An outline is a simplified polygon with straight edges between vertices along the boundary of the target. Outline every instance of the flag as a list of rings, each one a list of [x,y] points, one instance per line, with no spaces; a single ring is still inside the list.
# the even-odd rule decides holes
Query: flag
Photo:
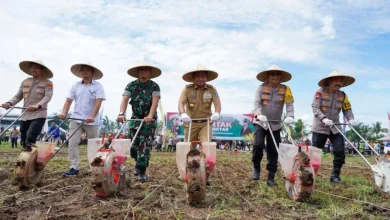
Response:
[[[388,120],[390,120],[390,113],[388,112],[387,111],[388,116]]]

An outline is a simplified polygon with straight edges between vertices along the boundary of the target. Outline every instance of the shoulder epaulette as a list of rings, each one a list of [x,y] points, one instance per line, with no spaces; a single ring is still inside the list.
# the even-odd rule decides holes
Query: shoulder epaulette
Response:
[[[209,87],[215,89],[215,87],[209,84],[206,84],[208,88]]]
[[[189,84],[185,86],[187,87],[186,88],[194,87],[194,84]]]

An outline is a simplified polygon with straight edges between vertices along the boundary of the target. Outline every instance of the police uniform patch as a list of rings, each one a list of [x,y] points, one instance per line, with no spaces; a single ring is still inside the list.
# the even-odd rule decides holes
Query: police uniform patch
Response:
[[[345,98],[343,102],[343,107],[342,108],[344,111],[351,110],[351,103],[349,101],[347,96],[345,96]]]
[[[322,94],[320,92],[316,92],[316,94],[315,98],[317,99],[321,98]]]
[[[53,88],[53,84],[51,83],[47,85],[47,88],[50,90],[54,89]]]
[[[211,99],[212,97],[211,93],[206,92],[206,93],[203,94],[203,99]]]

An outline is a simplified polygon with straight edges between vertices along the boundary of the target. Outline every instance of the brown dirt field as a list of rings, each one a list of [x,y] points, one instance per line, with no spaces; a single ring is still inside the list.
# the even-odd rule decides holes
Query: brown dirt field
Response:
[[[196,206],[187,205],[187,190],[183,183],[178,178],[174,154],[152,152],[152,158],[148,173],[150,181],[142,184],[135,181],[132,175],[132,187],[107,198],[100,198],[96,197],[92,188],[92,177],[85,167],[77,177],[65,178],[61,176],[67,165],[67,158],[61,155],[49,163],[45,176],[39,185],[25,191],[21,191],[15,186],[11,185],[12,167],[6,167],[0,170],[0,193],[3,203],[0,207],[0,215],[2,219],[58,219],[62,220],[71,219],[124,219],[127,215],[127,219],[243,219],[247,220],[256,219],[313,219],[322,218],[322,212],[331,213],[331,211],[326,211],[330,205],[323,195],[317,194],[305,204],[289,200],[279,172],[277,176],[278,187],[272,188],[266,187],[265,159],[263,160],[261,182],[251,181],[250,155],[243,153],[236,155],[225,152],[219,153],[216,170],[210,175],[211,186],[207,188],[207,195],[205,201]],[[356,213],[341,213],[340,216],[353,219],[374,216],[380,219],[390,216],[390,211],[365,204],[363,204]],[[319,190],[337,194],[337,190],[342,190],[345,185],[331,186],[327,182],[329,175],[330,167],[324,164],[316,178],[316,182],[323,181],[324,185],[318,185]],[[346,164],[343,175],[358,175],[362,178],[371,178],[369,169],[348,169]],[[384,203],[382,199],[373,192],[367,192],[372,194],[372,198]],[[343,195],[350,198],[354,198],[356,192],[354,191]],[[15,154],[2,152],[0,155],[12,158]],[[335,198],[333,204],[342,204],[346,201]],[[129,166],[132,172],[133,164],[132,159],[128,159]],[[7,194],[16,194],[8,197]]]

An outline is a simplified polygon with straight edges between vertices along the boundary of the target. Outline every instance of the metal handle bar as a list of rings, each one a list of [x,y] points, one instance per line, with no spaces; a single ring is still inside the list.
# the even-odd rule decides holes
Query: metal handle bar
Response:
[[[73,120],[82,121],[86,121],[86,119],[75,118],[69,117],[63,120]]]
[[[126,126],[128,121],[141,121],[141,123],[138,128],[136,132],[134,137],[133,137],[131,142],[130,147],[131,148],[139,132],[143,125],[144,121],[143,119],[126,119],[126,120],[121,127],[120,131],[119,129],[114,138],[115,139],[117,139],[125,126]],[[106,148],[112,148],[113,141],[112,143],[111,141],[111,144]]]
[[[56,129],[52,131],[49,135],[44,141],[45,142],[47,142],[51,137],[54,133],[55,132],[68,120],[73,120],[84,121],[84,119],[72,118],[65,118],[57,127]]]
[[[336,123],[333,125],[345,125],[349,126],[349,128],[355,132],[367,145],[377,156],[380,156],[380,154],[373,148],[371,146],[356,130],[357,129],[354,129],[352,125],[348,123]]]
[[[23,109],[23,110],[27,108],[23,107],[10,107],[8,111],[3,115],[0,117],[0,121],[1,120],[7,115],[14,109]]]
[[[129,149],[130,148],[132,147],[135,140],[139,132],[143,125],[144,121],[143,119],[131,119],[129,120],[137,121],[141,121],[141,123],[138,128],[134,136],[131,141],[130,145]]]
[[[362,158],[370,167],[372,167],[371,163],[360,153],[358,149],[355,148],[355,147],[350,141],[341,131],[336,125],[334,125],[332,126],[336,128],[336,129],[347,141],[355,150]]]
[[[0,133],[0,136],[2,136],[9,128],[13,126],[16,122],[17,121],[29,110],[25,109],[20,115],[17,119],[16,119],[5,129],[4,130],[4,131]]]
[[[78,119],[76,120],[81,120],[81,123],[80,124],[74,132],[67,138],[59,148],[53,155],[52,158],[59,152],[66,143],[67,142],[71,139],[69,138],[72,138],[77,131],[85,124],[86,120]],[[73,120],[75,120],[74,118]]]

